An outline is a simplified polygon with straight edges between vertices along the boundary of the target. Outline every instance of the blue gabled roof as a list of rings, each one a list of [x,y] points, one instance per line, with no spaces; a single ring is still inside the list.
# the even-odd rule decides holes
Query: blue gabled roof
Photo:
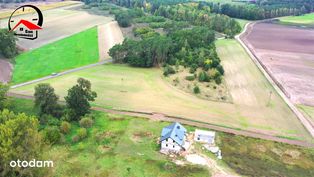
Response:
[[[184,136],[186,132],[186,130],[180,123],[176,122],[168,126],[163,128],[162,130],[161,137],[161,141],[166,140],[164,139],[170,138],[174,140],[177,143],[182,146],[184,142]]]

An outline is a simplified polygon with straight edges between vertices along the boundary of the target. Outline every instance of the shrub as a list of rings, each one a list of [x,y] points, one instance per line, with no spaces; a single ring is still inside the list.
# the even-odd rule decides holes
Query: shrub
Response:
[[[194,75],[189,75],[191,76],[186,76],[185,79],[189,81],[194,81],[195,79]]]
[[[169,65],[168,64],[165,68],[164,66],[164,71],[163,75],[166,76],[170,75],[171,74],[175,74],[175,70],[173,69],[174,68]]]
[[[216,79],[215,77],[215,83],[219,85],[219,83],[220,85],[222,81],[221,77],[217,77]]]
[[[93,124],[93,120],[91,118],[87,117],[83,118],[79,121],[80,126],[86,128],[90,128]]]
[[[63,121],[60,126],[60,128],[61,132],[65,134],[69,133],[69,132],[71,128],[71,124],[69,122]]]
[[[199,80],[201,82],[209,82],[210,80],[210,78],[208,74],[206,73],[208,72],[203,71],[199,73],[198,81]]]
[[[49,143],[51,144],[55,144],[59,142],[61,137],[61,135],[59,129],[55,126],[51,127],[47,127],[44,131],[44,140]]]
[[[193,91],[195,94],[199,94],[200,92],[200,88],[196,85],[193,89]]]
[[[193,72],[194,74],[197,69],[198,67],[196,64],[192,64],[189,71],[192,75]]]
[[[78,136],[80,140],[86,138],[87,134],[87,132],[86,128],[80,128],[78,131],[77,137]]]
[[[72,141],[75,143],[79,141],[80,139],[78,135],[76,135],[72,137]]]
[[[40,124],[43,125],[58,126],[60,125],[60,121],[56,118],[50,115],[44,114],[40,116]]]

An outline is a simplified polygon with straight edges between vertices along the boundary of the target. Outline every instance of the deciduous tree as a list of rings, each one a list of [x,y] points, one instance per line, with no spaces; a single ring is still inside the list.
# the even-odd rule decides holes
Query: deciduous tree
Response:
[[[90,107],[89,101],[94,101],[97,96],[96,92],[92,91],[91,89],[91,85],[90,81],[87,80],[82,78],[77,79],[77,84],[68,90],[68,94],[65,98],[67,106],[69,110],[70,118],[73,120],[79,120],[81,117],[90,112]]]

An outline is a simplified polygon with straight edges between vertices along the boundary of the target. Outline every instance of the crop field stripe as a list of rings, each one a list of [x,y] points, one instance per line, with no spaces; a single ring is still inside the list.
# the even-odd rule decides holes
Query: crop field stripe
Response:
[[[97,62],[99,58],[98,42],[97,33],[97,28],[95,27],[79,33],[44,46],[40,48],[21,54],[15,58],[16,62],[14,70],[13,75],[12,83],[15,84],[43,77],[49,75],[53,73],[59,72]]]

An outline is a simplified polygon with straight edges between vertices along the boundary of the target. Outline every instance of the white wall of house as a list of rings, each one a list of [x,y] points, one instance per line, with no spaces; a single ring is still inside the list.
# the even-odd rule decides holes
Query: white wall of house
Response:
[[[161,150],[167,150],[174,151],[178,152],[182,150],[182,147],[175,142],[170,138],[167,139],[161,142]]]

